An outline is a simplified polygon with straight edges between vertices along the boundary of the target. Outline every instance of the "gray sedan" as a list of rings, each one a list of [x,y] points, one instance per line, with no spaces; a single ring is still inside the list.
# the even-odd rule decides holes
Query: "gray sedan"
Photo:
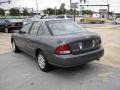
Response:
[[[99,35],[95,33],[87,31],[79,25],[74,22],[69,20],[53,19],[42,19],[42,20],[31,22],[30,22],[23,26],[23,28],[18,32],[20,33],[14,33],[11,38],[12,47],[14,52],[22,51],[32,56],[37,58],[39,67],[42,71],[46,71],[50,70],[52,66],[67,67],[72,67],[82,65],[94,60],[98,60],[103,56],[104,52],[104,50],[101,44],[101,39]]]

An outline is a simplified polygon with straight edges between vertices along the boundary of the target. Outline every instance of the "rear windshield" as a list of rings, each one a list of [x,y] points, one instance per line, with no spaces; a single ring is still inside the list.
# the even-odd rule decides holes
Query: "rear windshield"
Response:
[[[53,35],[58,35],[67,34],[78,33],[84,31],[85,31],[85,29],[81,27],[81,26],[77,24],[72,21],[47,21],[46,23],[50,31]]]
[[[66,18],[63,16],[57,16],[57,18]]]
[[[65,16],[68,18],[73,18],[73,16]]]
[[[0,23],[2,23],[2,20],[0,18]]]

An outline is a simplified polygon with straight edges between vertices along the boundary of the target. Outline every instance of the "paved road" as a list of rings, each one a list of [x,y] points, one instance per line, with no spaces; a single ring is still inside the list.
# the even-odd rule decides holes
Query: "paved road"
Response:
[[[6,54],[0,55],[0,90],[120,90],[120,68],[109,66],[93,62],[85,66],[73,68],[65,69],[58,68],[50,72],[46,73],[43,72],[39,70],[39,67],[38,67],[35,59],[23,53],[18,53],[16,54],[11,52]]]

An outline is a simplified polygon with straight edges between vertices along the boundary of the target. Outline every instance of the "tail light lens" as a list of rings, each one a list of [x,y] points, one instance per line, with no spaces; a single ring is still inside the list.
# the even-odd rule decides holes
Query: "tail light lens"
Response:
[[[59,46],[58,46],[55,51],[55,54],[61,55],[66,54],[70,54],[70,48],[68,44],[64,44]]]

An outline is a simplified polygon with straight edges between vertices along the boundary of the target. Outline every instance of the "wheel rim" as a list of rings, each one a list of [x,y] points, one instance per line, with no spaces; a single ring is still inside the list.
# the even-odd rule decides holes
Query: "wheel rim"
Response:
[[[12,46],[13,51],[15,51],[15,43],[13,41]]]
[[[40,54],[38,57],[38,63],[41,69],[44,69],[45,67],[45,61],[44,57]]]

